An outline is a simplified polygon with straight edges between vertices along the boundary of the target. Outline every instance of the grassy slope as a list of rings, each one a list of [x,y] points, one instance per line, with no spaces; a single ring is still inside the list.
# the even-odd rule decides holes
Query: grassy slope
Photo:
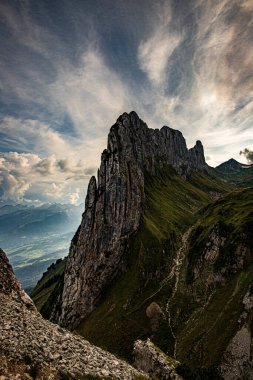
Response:
[[[46,303],[56,286],[59,280],[63,275],[65,267],[66,262],[66,258],[62,260],[57,260],[56,264],[52,264],[48,269],[43,275],[43,276],[31,293],[31,296],[36,305],[37,309],[40,311],[41,309]]]
[[[253,167],[245,169],[242,170],[242,171],[226,173],[220,172],[216,170],[217,175],[221,178],[224,178],[225,180],[238,187],[244,188],[247,187],[252,187],[253,185]]]
[[[224,193],[232,189],[229,185],[215,176],[210,177],[200,173],[196,173],[187,181],[176,175],[174,171],[168,170],[155,179],[147,179],[146,194],[146,210],[139,231],[132,239],[123,265],[124,269],[106,290],[98,307],[78,328],[77,332],[84,336],[93,343],[131,360],[132,346],[134,341],[138,338],[145,338],[153,334],[153,339],[158,346],[171,354],[170,348],[174,342],[167,324],[162,322],[154,335],[151,330],[150,321],[146,315],[146,308],[154,301],[164,308],[172,289],[170,281],[163,281],[168,276],[180,239],[181,234],[209,211],[208,204],[221,204],[221,208],[227,205],[227,200],[221,199],[215,203],[208,192]],[[46,275],[43,282],[34,291],[33,298],[40,309],[46,301],[57,283],[51,284],[50,277],[59,270],[64,270],[56,266],[50,276]],[[180,357],[186,363],[187,359],[180,351],[186,345],[190,345],[195,339],[196,331],[202,328],[201,317],[192,335],[186,334],[187,325],[183,328],[184,334],[179,332],[179,349]],[[196,305],[191,305],[191,301],[187,294],[188,285],[184,282],[179,293],[175,298],[184,316],[184,307],[190,310],[196,310]],[[218,303],[223,308],[222,300],[223,295],[229,296],[237,279],[231,279],[231,285],[216,294],[210,306],[213,314],[218,307]],[[241,291],[234,298],[234,303],[228,306],[238,305]],[[217,207],[212,218],[214,223],[216,217]],[[246,273],[246,285],[249,278]],[[238,281],[243,281],[243,275]],[[211,310],[209,319],[212,319]],[[240,208],[238,203],[238,214]],[[209,311],[206,317],[209,318]]]
[[[238,320],[242,310],[242,300],[253,279],[253,269],[251,255],[246,259],[244,266],[240,269],[236,263],[236,254],[238,246],[244,244],[249,247],[252,255],[253,247],[253,189],[235,191],[218,200],[213,204],[206,207],[199,213],[199,225],[192,231],[188,259],[182,272],[179,289],[173,301],[174,314],[185,315],[186,322],[181,321],[178,325],[178,359],[194,368],[201,366],[206,367],[219,363],[222,354],[229,341],[238,329]],[[213,265],[205,260],[201,261],[206,245],[209,241],[209,235],[215,225],[219,225],[220,231],[226,238],[224,245],[220,249],[219,257]],[[222,268],[226,268],[224,275],[227,279],[226,283],[215,288],[207,301],[208,292],[204,293],[206,279],[213,272],[218,273]],[[199,265],[201,269],[201,275],[192,283],[193,268]],[[199,300],[198,304],[192,301],[192,295],[189,289],[195,293],[195,297]],[[190,316],[189,320],[186,315]]]
[[[154,301],[163,306],[172,290],[170,284],[162,281],[168,274],[176,251],[178,247],[178,238],[196,219],[195,212],[211,201],[211,197],[206,191],[218,187],[220,192],[225,191],[227,185],[216,179],[211,179],[201,174],[195,174],[193,179],[197,184],[198,176],[200,187],[204,187],[205,191],[176,175],[174,171],[169,171],[162,174],[154,180],[148,179],[145,191],[146,195],[146,210],[138,233],[132,240],[128,253],[125,259],[125,271],[119,275],[105,293],[99,307],[78,327],[77,332],[84,336],[92,342],[105,348],[121,356],[131,359],[132,347],[134,340],[152,335],[150,321],[146,315],[146,308]],[[154,339],[161,348],[165,349],[169,339],[164,341],[164,330],[167,326],[161,326]]]

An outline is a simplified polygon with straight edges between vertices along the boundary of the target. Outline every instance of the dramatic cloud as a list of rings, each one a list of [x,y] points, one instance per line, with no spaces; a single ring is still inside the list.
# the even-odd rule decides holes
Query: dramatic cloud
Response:
[[[249,163],[253,163],[253,151],[248,149],[249,148],[246,148],[242,151],[240,151],[240,155],[244,155]]]
[[[87,1],[75,0],[73,4],[66,0],[46,3],[27,0],[14,2],[3,0],[0,5],[1,24],[0,93],[1,109],[0,122],[1,180],[0,197],[22,200],[59,201],[76,203],[83,198],[89,177],[95,174],[99,165],[101,153],[106,146],[106,139],[110,127],[122,112],[134,110],[153,128],[169,125],[183,132],[190,147],[199,139],[203,142],[209,165],[216,165],[232,157],[249,159],[251,151],[238,155],[242,147],[252,147],[253,103],[253,1],[220,0],[166,1],[132,0],[117,2],[109,0],[105,4],[99,0]]]
[[[253,105],[253,52],[251,47],[253,40],[253,14],[248,10],[249,1],[240,5],[235,1],[217,1],[196,1],[192,9],[182,7],[182,11],[178,17],[178,24],[182,30],[180,35],[174,17],[170,17],[170,13],[164,12],[164,18],[167,22],[157,23],[153,36],[147,43],[151,46],[146,57],[146,70],[151,80],[152,70],[148,70],[149,62],[155,62],[150,67],[156,68],[158,77],[163,79],[157,88],[157,82],[153,80],[154,86],[144,98],[149,105],[151,112],[148,116],[153,125],[169,120],[173,127],[182,131],[186,137],[189,144],[193,145],[196,139],[202,140],[210,160],[210,164],[215,165],[231,157],[239,158],[238,152],[241,145],[252,141]],[[165,54],[166,58],[159,61],[164,69],[159,70],[159,65],[155,66],[156,50],[160,46],[155,37],[162,34],[161,29],[165,30],[166,42],[174,36],[170,31],[174,27],[176,38],[175,48]],[[143,42],[140,43],[139,52],[143,50]],[[159,41],[165,41],[162,36]]]
[[[80,189],[75,187],[80,180],[84,183],[90,178],[85,174],[83,166],[78,162],[71,161],[71,163],[67,160],[57,160],[55,154],[42,159],[36,154],[25,153],[9,152],[7,153],[2,153],[0,159],[0,185],[3,199],[8,199],[20,202],[24,201],[27,192],[35,193],[40,189],[41,193],[38,193],[38,196],[47,197],[49,201],[63,200],[75,204],[80,199]],[[70,181],[69,175],[75,174],[74,180]],[[64,166],[61,165],[64,161]]]
[[[68,114],[77,132],[84,140],[88,134],[89,138],[101,135],[101,128],[105,134],[108,129],[107,120],[113,120],[130,104],[131,97],[126,85],[124,85],[117,75],[105,65],[103,58],[98,51],[90,49],[83,54],[79,67],[68,67],[60,70],[56,80],[50,87],[51,94],[53,101],[59,108],[63,112]]]
[[[28,151],[32,150],[40,154],[57,154],[64,157],[66,153],[71,151],[72,147],[71,141],[71,137],[65,137],[51,127],[46,123],[35,120],[27,119],[23,120],[8,116],[1,119],[0,122],[0,135],[1,139],[0,144],[1,150],[7,150],[11,145],[15,150],[22,151]]]
[[[159,14],[157,25],[152,35],[146,40],[140,43],[138,52],[140,65],[141,69],[146,73],[152,83],[156,86],[166,86],[166,79],[168,70],[169,59],[173,52],[182,40],[181,36],[174,32],[170,30],[169,26],[171,22],[171,12],[169,7],[163,6],[159,11],[158,16]]]

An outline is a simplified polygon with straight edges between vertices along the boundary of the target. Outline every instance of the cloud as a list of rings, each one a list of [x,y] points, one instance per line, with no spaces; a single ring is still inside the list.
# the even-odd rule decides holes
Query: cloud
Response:
[[[0,183],[3,194],[2,197],[4,199],[9,199],[13,200],[18,201],[23,198],[25,192],[29,189],[30,185],[25,179],[21,179],[16,177],[12,174],[6,173],[6,175],[0,177]]]
[[[89,167],[85,169],[85,174],[87,175],[91,175],[91,176],[95,174],[98,168],[96,167]]]
[[[83,180],[85,185],[90,175],[95,173],[99,164],[101,153],[106,146],[106,139],[110,124],[114,123],[116,118],[127,109],[128,99],[131,99],[128,88],[116,73],[107,66],[102,55],[96,47],[90,47],[83,53],[77,67],[65,61],[61,66],[59,64],[56,79],[48,86],[47,91],[42,87],[42,96],[48,99],[48,108],[55,114],[55,123],[48,123],[34,119],[25,119],[8,116],[3,117],[0,121],[1,136],[0,149],[6,151],[11,147],[20,152],[19,161],[25,152],[35,152],[39,159],[34,165],[30,165],[29,174],[21,172],[15,177],[19,184],[24,182],[27,186],[21,188],[25,191],[19,190],[16,198],[20,200],[29,192],[42,189],[45,196],[59,199],[61,196],[68,197],[72,202],[77,201],[77,196],[69,198],[66,191],[78,181]],[[74,131],[68,129],[63,133],[59,129],[60,120],[64,120],[66,117],[71,121]],[[55,189],[55,184],[59,185],[60,181],[67,181],[62,192]],[[4,197],[14,197],[5,184],[4,191]],[[36,179],[29,184],[31,174]],[[6,162],[11,159],[5,155]],[[58,183],[52,182],[54,176]],[[9,178],[5,175],[5,183]]]
[[[138,50],[138,56],[140,67],[147,75],[150,81],[156,86],[166,87],[166,79],[168,72],[169,59],[182,40],[182,36],[170,30],[171,14],[168,4],[164,5],[160,11],[159,9],[159,14],[157,26],[150,37],[140,43]]]
[[[9,199],[21,202],[25,199],[29,199],[27,193],[32,193],[37,191],[39,197],[40,193],[51,201],[62,199],[69,202],[70,196],[69,194],[79,181],[86,182],[89,177],[85,173],[84,168],[80,165],[80,161],[74,162],[73,158],[71,164],[65,160],[65,166],[63,171],[62,166],[62,160],[57,160],[55,155],[42,158],[35,154],[27,153],[7,152],[9,153],[1,153],[0,160],[0,185],[2,192],[2,199]],[[77,195],[73,196],[70,201],[78,200]],[[75,177],[68,177],[71,173],[75,173]],[[75,190],[75,195],[81,191]]]
[[[69,203],[75,205],[77,205],[79,201],[80,197],[79,193],[80,191],[77,187],[76,191],[77,192],[75,192],[71,194],[70,193],[69,199]]]
[[[0,160],[0,184],[2,191],[2,199],[10,199],[18,201],[23,198],[23,197],[26,192],[30,187],[29,175],[31,166],[37,163],[39,159],[37,155],[31,154],[26,154],[20,155],[16,152],[12,152],[7,154],[2,154]]]
[[[248,149],[249,148],[246,148],[242,151],[240,151],[240,155],[244,155],[249,163],[253,163],[253,151]]]
[[[0,87],[2,91],[2,118],[0,122],[0,150],[8,152],[1,156],[1,182],[7,197],[22,199],[29,196],[55,200],[76,201],[79,187],[81,199],[89,176],[95,174],[100,162],[100,154],[106,146],[106,139],[110,127],[121,113],[133,109],[153,128],[169,125],[182,131],[191,146],[198,139],[203,141],[210,164],[217,164],[231,157],[239,158],[240,148],[252,145],[253,101],[253,52],[252,48],[253,26],[252,1],[220,0],[207,1],[197,0],[186,2],[164,1],[150,2],[140,5],[130,1],[117,4],[112,11],[101,5],[101,9],[78,1],[75,7],[71,7],[64,1],[56,16],[54,6],[50,3],[47,8],[29,1],[17,2],[15,6],[4,0],[0,6],[0,12],[5,32],[0,42],[2,55],[1,60]],[[10,151],[18,152],[16,157]]]
[[[65,156],[65,154],[71,150],[71,137],[67,136],[64,136],[54,129],[48,124],[35,119],[21,119],[9,116],[5,116],[0,121],[0,133],[1,139],[0,146],[2,150],[6,150],[11,145],[16,150],[23,151],[34,151],[39,154],[45,155],[48,154],[56,154],[60,156]],[[70,142],[66,141],[70,139]]]
[[[239,4],[235,1],[216,1],[208,2],[200,0],[194,2],[191,10],[190,3],[185,13],[181,10],[180,18],[176,21],[176,14],[172,8],[169,14],[164,13],[164,22],[158,23],[151,37],[147,41],[147,53],[147,61],[143,60],[142,65],[146,65],[146,71],[149,76],[151,84],[150,91],[142,96],[147,105],[143,113],[147,115],[147,120],[153,127],[161,124],[168,124],[182,131],[191,146],[198,138],[203,142],[211,164],[215,165],[232,157],[239,158],[238,152],[242,144],[252,143],[253,104],[253,53],[251,48],[253,33],[253,14],[249,10],[250,2],[246,1]],[[173,31],[178,38],[175,49],[161,60],[161,69],[156,64],[155,53],[156,45],[159,50],[159,42],[171,38],[170,29],[176,24]],[[152,79],[152,69],[148,69],[152,57],[154,63],[150,66],[157,75],[158,80]],[[142,41],[139,47],[139,59],[143,46]],[[164,25],[164,35],[160,31]],[[180,24],[183,32],[178,32]],[[159,41],[154,37],[161,36]],[[183,29],[189,25],[187,30]]]
[[[57,77],[50,87],[50,93],[53,105],[59,112],[66,113],[71,120],[78,135],[84,139],[94,139],[108,131],[108,121],[112,122],[127,108],[131,98],[129,89],[116,73],[107,66],[102,55],[97,48],[89,47],[83,54],[79,63],[78,67],[74,66],[68,65],[59,69]]]

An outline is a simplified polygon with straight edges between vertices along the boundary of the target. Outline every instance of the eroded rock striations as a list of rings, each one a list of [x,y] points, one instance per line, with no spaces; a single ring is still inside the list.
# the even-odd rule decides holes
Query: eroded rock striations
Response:
[[[108,377],[115,379],[133,379],[142,374],[128,364],[109,353],[99,348],[94,346],[79,336],[75,335],[48,321],[44,320],[36,310],[31,300],[21,288],[14,275],[11,267],[4,252],[0,250],[0,329],[0,371],[1,379],[15,379],[19,378],[26,379],[30,379],[31,369],[37,373],[36,379],[54,379],[67,378],[78,379],[87,374],[103,378]],[[17,372],[23,376],[16,376]]]
[[[166,126],[158,130],[149,129],[134,111],[129,114],[124,113],[110,129],[107,149],[102,153],[101,162],[97,180],[93,176],[89,182],[85,205],[85,210],[80,227],[72,240],[63,283],[50,318],[71,329],[75,327],[85,317],[91,313],[99,300],[103,290],[118,272],[130,237],[138,230],[145,203],[144,187],[145,183],[145,174],[153,175],[170,164],[182,177],[190,174],[192,170],[204,170],[208,168],[204,156],[202,144],[198,141],[195,147],[188,150],[182,133]]]

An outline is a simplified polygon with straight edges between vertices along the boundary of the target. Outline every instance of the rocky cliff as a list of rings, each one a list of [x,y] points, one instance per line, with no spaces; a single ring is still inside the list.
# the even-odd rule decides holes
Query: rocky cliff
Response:
[[[211,169],[205,164],[202,145],[198,141],[194,148],[187,150],[184,139],[180,133],[164,126],[160,131],[151,130],[134,114],[123,114],[111,129],[108,140],[108,148],[103,154],[98,180],[91,178],[86,200],[86,207],[81,225],[72,242],[66,270],[54,284],[54,291],[50,291],[53,277],[59,273],[60,268],[56,266],[55,271],[48,273],[34,292],[39,299],[42,314],[49,316],[54,306],[54,318],[87,338],[94,343],[131,360],[134,343],[139,338],[144,342],[148,338],[168,355],[181,363],[177,365],[177,373],[186,379],[200,378],[225,379],[249,378],[253,372],[252,355],[252,292],[251,285],[253,277],[252,264],[253,189],[240,190],[229,183],[229,179]],[[157,355],[150,345],[140,344],[138,364],[148,371],[158,371],[161,375],[163,356]],[[50,295],[45,301],[44,290]]]
[[[173,359],[168,357],[160,350],[159,350],[149,339],[145,341],[137,340],[134,345],[134,359],[136,368],[144,371],[152,376],[157,376],[158,379],[167,380],[183,380],[183,378],[176,372],[176,368],[181,364]]]
[[[43,319],[34,306],[32,301],[21,288],[14,275],[12,269],[4,252],[0,249],[0,343],[0,379],[23,379],[30,380],[34,378],[38,380],[47,379],[80,379],[91,378],[102,379],[106,378],[111,379],[143,379],[148,378],[136,370],[125,362],[105,351],[92,345],[81,337],[73,334]]]
[[[129,239],[138,229],[145,205],[145,180],[147,176],[155,176],[158,170],[162,170],[170,165],[182,176],[186,177],[193,171],[207,169],[202,144],[198,140],[195,147],[188,150],[182,133],[168,127],[154,130],[149,128],[138,116],[134,111],[129,114],[124,113],[110,129],[107,149],[102,153],[100,169],[98,171],[98,178],[92,177],[89,183],[82,222],[72,241],[66,267],[64,279],[58,300],[50,318],[69,328],[73,328],[94,309],[100,298],[103,291],[119,271],[124,253],[128,246]]]

